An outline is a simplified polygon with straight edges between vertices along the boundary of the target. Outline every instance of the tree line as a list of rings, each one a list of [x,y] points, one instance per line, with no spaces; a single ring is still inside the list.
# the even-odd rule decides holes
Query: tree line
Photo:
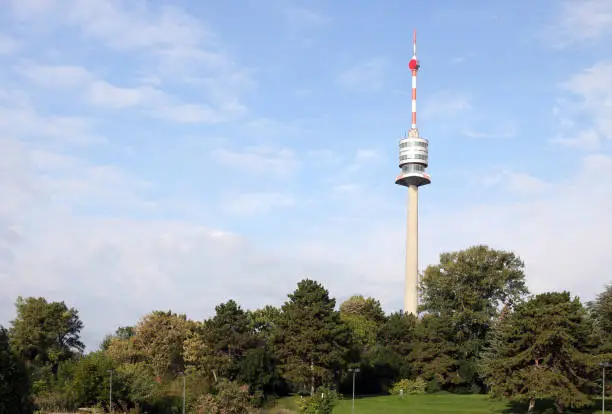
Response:
[[[0,329],[0,413],[31,413],[34,409],[55,411],[97,406],[109,410],[109,389],[112,381],[112,403],[115,411],[178,413],[185,384],[188,412],[248,412],[275,398],[295,393],[305,395],[303,412],[322,395],[351,393],[353,368],[359,368],[355,388],[358,394],[417,392],[489,393],[492,397],[525,403],[531,411],[539,400],[551,400],[558,411],[591,405],[602,386],[600,362],[612,360],[612,285],[606,286],[593,302],[583,303],[568,292],[550,292],[530,296],[526,285],[523,261],[513,253],[478,245],[461,251],[441,254],[439,263],[426,268],[420,280],[420,317],[397,312],[386,315],[377,299],[355,295],[339,305],[322,284],[308,278],[301,281],[283,304],[245,311],[234,299],[217,305],[213,316],[201,322],[171,311],[152,311],[133,326],[120,327],[105,338],[97,350],[87,353],[79,335],[83,327],[78,311],[62,302],[50,302],[43,298],[17,298],[16,316],[7,329]]]

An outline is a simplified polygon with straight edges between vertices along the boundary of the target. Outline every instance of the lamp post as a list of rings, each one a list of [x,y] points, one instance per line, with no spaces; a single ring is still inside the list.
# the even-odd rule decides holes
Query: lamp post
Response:
[[[178,374],[183,377],[183,381],[182,406],[182,414],[185,414],[186,398],[186,376],[184,372],[179,372]]]
[[[110,374],[109,393],[109,412],[111,413],[113,412],[112,403],[112,388],[113,370],[109,370],[106,371]]]
[[[605,372],[606,368],[608,368],[612,367],[612,364],[609,362],[602,362],[598,365],[602,367],[602,413],[605,414],[605,397],[606,399],[605,392]]]
[[[360,369],[358,368],[349,368],[348,371],[351,372],[352,372],[352,413],[354,414],[355,410],[355,379],[356,373],[360,372]]]

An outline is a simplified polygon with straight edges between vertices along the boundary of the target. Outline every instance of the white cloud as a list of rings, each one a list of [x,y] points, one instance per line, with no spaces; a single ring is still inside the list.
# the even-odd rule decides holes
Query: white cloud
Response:
[[[141,79],[154,79],[157,86],[167,80],[172,83],[192,82],[197,78],[208,105],[214,108],[218,106],[231,109],[220,109],[224,113],[211,117],[215,119],[229,119],[240,107],[240,114],[247,110],[241,100],[243,95],[255,85],[248,70],[238,65],[224,49],[218,38],[206,26],[203,22],[174,7],[168,6],[156,6],[149,2],[122,0],[100,0],[93,3],[86,0],[10,0],[11,9],[20,19],[49,30],[63,26],[78,28],[86,41],[96,41],[117,53],[125,53],[132,58],[137,56],[145,62],[148,72],[138,74]],[[212,118],[202,115],[208,108],[200,108],[201,114],[195,118]],[[193,123],[194,115],[184,117]],[[166,117],[182,119],[171,113]],[[138,99],[124,96],[127,101]],[[47,77],[46,84],[53,82]],[[135,91],[123,91],[130,94]]]
[[[612,207],[612,187],[600,178],[612,175],[612,156],[598,155],[584,158],[576,167],[553,183],[520,172],[504,171],[496,177],[495,185],[512,197],[507,201],[496,201],[487,195],[487,187],[483,187],[479,202],[464,207],[432,205],[428,200],[435,187],[428,188],[421,194],[420,219],[420,269],[437,262],[439,253],[461,249],[474,244],[482,243],[498,248],[514,251],[525,260],[528,285],[535,293],[550,290],[568,289],[584,298],[592,298],[610,279],[608,269],[612,262],[608,251],[612,241],[612,216],[608,213]],[[313,239],[299,241],[297,245],[287,246],[295,252],[322,261],[332,257],[335,263],[347,266],[364,286],[342,291],[346,293],[367,291],[369,295],[376,292],[387,306],[401,304],[401,297],[392,291],[401,288],[405,242],[405,201],[398,198],[397,202],[386,209],[376,205],[379,212],[377,220],[336,222],[317,232]],[[369,194],[369,199],[375,197],[370,189],[361,195]],[[350,187],[345,190],[356,190]]]
[[[612,235],[608,230],[612,225],[612,218],[607,212],[612,206],[612,189],[609,185],[601,183],[601,178],[612,173],[612,158],[604,155],[584,157],[581,163],[554,182],[544,182],[540,179],[523,175],[508,174],[506,184],[512,191],[530,189],[531,196],[503,203],[475,206],[445,217],[434,216],[428,217],[423,225],[425,231],[433,231],[423,249],[431,251],[438,239],[446,237],[444,248],[460,248],[461,244],[481,242],[516,251],[526,262],[529,285],[535,291],[568,289],[584,297],[590,297],[611,279],[606,269],[612,262],[606,251],[612,240]]]
[[[82,98],[89,104],[104,108],[117,110],[128,108],[139,108],[154,117],[180,123],[201,123],[212,124],[236,119],[247,113],[247,108],[237,102],[222,101],[214,107],[207,104],[183,103],[178,99],[155,87],[146,84],[142,86],[126,87],[117,86],[99,78],[85,68],[77,66],[54,66],[29,64],[20,66],[17,71],[36,85],[45,88],[64,90],[74,90],[82,93]]]
[[[608,0],[568,0],[562,2],[559,13],[555,18],[555,22],[547,27],[541,35],[543,39],[550,43],[555,47],[559,48],[563,48],[581,43],[597,41],[607,36],[612,35],[612,3]]]
[[[446,90],[442,90],[429,96],[424,99],[424,103],[422,109],[417,108],[418,114],[426,120],[430,120],[442,118],[455,118],[459,115],[464,113],[472,109],[471,99],[469,95],[463,92]]]
[[[362,148],[357,150],[353,158],[344,169],[335,176],[340,179],[343,175],[349,175],[351,176],[360,170],[370,167],[374,164],[381,160],[381,156],[377,150],[371,149]]]
[[[338,84],[349,89],[366,92],[371,91],[375,91],[381,89],[384,83],[384,71],[386,67],[386,61],[381,58],[373,58],[368,60],[358,63],[341,73],[336,80]]]
[[[569,134],[571,135],[565,136],[561,135],[551,139],[551,142],[562,145],[567,147],[580,148],[584,150],[597,150],[600,146],[600,137],[597,131],[593,129],[588,129],[586,130],[580,131]]]
[[[12,38],[7,36],[0,33],[0,56],[3,55],[7,55],[12,53],[18,50],[19,46],[19,42]]]
[[[296,202],[294,196],[287,194],[272,192],[270,193],[241,193],[229,195],[226,198],[224,204],[231,214],[242,215],[259,215],[271,212],[274,209],[282,207],[292,207]]]
[[[48,24],[66,24],[77,27],[87,36],[99,41],[109,47],[120,50],[143,49],[179,50],[195,47],[210,39],[211,35],[201,23],[182,11],[172,7],[153,8],[149,3],[120,0],[100,0],[93,3],[87,0],[9,0],[10,6],[21,19],[46,19]]]
[[[217,149],[213,151],[211,155],[216,162],[226,166],[233,167],[239,170],[258,173],[286,176],[292,173],[299,166],[299,162],[294,151],[286,148],[278,149],[266,147],[253,147],[251,148],[246,148],[242,151],[237,151],[226,149]]]
[[[344,197],[344,196],[363,195],[363,188],[359,184],[351,183],[342,184],[336,185],[331,190],[333,195],[338,195]]]
[[[560,130],[559,135],[552,141],[560,144],[575,147],[581,147],[585,149],[595,149],[599,147],[602,141],[612,139],[612,61],[603,61],[585,69],[560,85],[562,90],[572,95],[570,99],[560,100],[554,112],[559,122]],[[578,119],[587,120],[588,124],[580,123]]]
[[[422,109],[417,108],[419,116],[426,123],[443,125],[443,128],[453,131],[453,135],[462,135],[466,137],[478,139],[496,139],[514,137],[518,132],[518,127],[515,122],[507,120],[500,120],[489,115],[478,106],[473,103],[474,98],[467,92],[452,90],[440,90],[424,99]]]
[[[78,117],[71,113],[36,112],[43,105],[25,91],[0,90],[0,285],[0,324],[11,319],[16,295],[43,295],[80,308],[88,346],[93,344],[118,325],[130,324],[152,309],[174,309],[199,320],[211,314],[218,303],[233,297],[247,307],[281,303],[299,279],[307,276],[322,281],[340,301],[356,292],[379,297],[388,311],[401,307],[405,240],[405,195],[390,181],[371,189],[362,173],[376,169],[384,156],[375,149],[355,142],[347,157],[323,148],[297,150],[287,146],[250,147],[239,140],[208,153],[207,174],[194,180],[205,191],[222,175],[215,165],[230,167],[245,177],[241,184],[275,178],[292,178],[301,167],[336,169],[326,187],[318,188],[316,183],[286,191],[276,188],[260,193],[227,189],[223,213],[242,215],[245,223],[255,224],[261,215],[298,205],[297,201],[314,200],[311,213],[291,223],[291,231],[247,236],[228,232],[224,216],[190,214],[209,207],[210,199],[198,200],[189,191],[163,196],[171,183],[154,182],[103,160],[112,152],[106,147],[82,147],[104,139],[98,136],[98,124],[112,119]],[[438,253],[481,243],[515,251],[526,260],[529,285],[533,290],[566,289],[590,298],[610,279],[612,233],[612,188],[604,178],[612,176],[612,159],[604,154],[578,157],[572,166],[549,164],[560,175],[553,181],[509,168],[492,171],[466,207],[466,199],[440,203],[442,183],[435,182],[421,193],[421,268],[436,262]],[[23,19],[40,18],[43,25],[67,24],[80,28],[85,39],[93,39],[115,52],[153,56],[164,64],[152,71],[136,70],[121,80],[104,78],[90,66],[47,66],[29,61],[18,67],[44,97],[72,93],[83,98],[91,107],[120,108],[120,114],[132,109],[181,122],[216,122],[246,113],[240,95],[253,86],[247,73],[213,45],[218,41],[204,26],[174,9],[157,9],[146,2],[65,0],[13,0]],[[563,128],[576,128],[586,113],[592,140],[609,136],[609,94],[608,69],[604,64],[576,76],[562,86],[580,98],[579,113],[562,104],[558,111]],[[500,130],[483,132],[470,96],[449,90],[426,100],[421,113],[427,120],[443,117],[447,121],[469,120],[460,130],[475,136],[504,132],[512,123],[500,123]],[[261,118],[248,124],[247,131],[267,132],[280,139],[303,133],[303,125]],[[168,73],[194,70],[191,76],[180,77],[193,92],[203,92],[206,102],[187,103],[163,89],[172,80]],[[349,75],[347,86],[376,86],[376,71]],[[178,197],[185,215],[167,209]],[[507,197],[492,199],[492,186]],[[97,113],[106,118],[112,111]],[[293,231],[301,225],[308,231]],[[206,136],[206,130],[192,135]]]
[[[498,126],[494,129],[490,130],[486,130],[476,131],[471,129],[467,129],[460,132],[463,135],[472,138],[480,139],[499,138],[509,138],[513,137],[517,135],[518,127],[514,124],[510,123],[506,123],[506,125],[502,125]]]
[[[505,190],[514,195],[522,195],[541,196],[554,188],[550,183],[526,173],[512,171],[505,169],[503,169],[496,173],[488,174],[483,177],[482,182],[486,187],[499,186],[503,186]]]
[[[89,118],[70,116],[41,116],[28,106],[20,108],[12,108],[0,106],[0,136],[7,137],[19,137],[36,140],[40,141],[40,135],[46,138],[43,142],[53,139],[56,143],[65,144],[87,144],[104,142],[105,138],[95,134],[92,129],[93,121]]]
[[[107,108],[116,109],[139,106],[153,106],[157,102],[163,102],[166,98],[165,94],[149,86],[130,88],[119,87],[103,81],[97,81],[88,86],[88,98],[89,102],[95,105]]]
[[[44,65],[39,65],[32,63],[19,66],[16,71],[35,84],[42,87],[46,88],[69,89],[82,87],[85,84],[94,81],[94,75],[84,68],[79,66],[63,65],[50,66]]]
[[[159,118],[181,123],[196,123],[215,124],[237,118],[247,111],[243,106],[230,106],[214,109],[212,107],[195,104],[180,104],[176,105],[163,106],[150,112]]]
[[[356,292],[380,297],[388,310],[400,307],[404,246],[405,206],[403,197],[391,200],[367,188],[356,187],[354,183],[339,184],[336,190],[354,201],[341,214],[309,219],[311,239],[286,232],[281,245],[265,250],[254,247],[265,235],[249,239],[189,222],[137,219],[120,212],[117,217],[91,217],[78,212],[78,205],[89,202],[103,208],[113,205],[143,213],[150,207],[144,194],[148,184],[112,166],[95,164],[4,137],[0,141],[4,162],[0,166],[0,195],[4,201],[0,206],[0,319],[9,320],[13,311],[12,302],[17,295],[44,295],[78,307],[86,324],[85,336],[90,346],[118,325],[133,323],[139,316],[153,309],[169,309],[187,312],[191,318],[201,319],[212,312],[215,304],[233,297],[248,307],[280,303],[300,278],[307,276],[320,280],[341,300]],[[487,201],[464,208],[427,205],[429,194],[435,187],[422,194],[421,224],[421,268],[436,261],[438,252],[459,249],[474,243],[486,243],[495,247],[513,250],[526,260],[529,285],[536,291],[571,288],[574,293],[592,297],[609,278],[612,217],[612,188],[602,178],[612,175],[612,158],[603,155],[586,157],[568,176],[553,182],[503,169],[492,184],[522,197],[502,204]],[[270,167],[283,172],[296,158],[289,150],[259,149],[252,153],[217,152],[228,164],[263,172]],[[293,195],[275,192],[238,195],[230,211],[236,214],[259,214],[296,203]],[[370,163],[377,154],[367,148],[354,153],[354,159]]]
[[[86,327],[85,334],[88,345],[92,346],[117,325],[134,323],[139,316],[154,309],[171,309],[187,312],[193,319],[201,319],[210,314],[215,305],[232,297],[250,308],[266,303],[278,303],[304,274],[319,275],[318,265],[257,249],[247,240],[237,235],[185,222],[148,219],[136,219],[123,215],[116,218],[89,216],[78,213],[75,207],[84,202],[93,202],[105,210],[114,202],[124,208],[140,201],[136,211],[145,212],[142,184],[112,166],[90,165],[58,153],[42,153],[33,146],[25,145],[16,140],[0,139],[0,149],[6,162],[1,163],[0,194],[4,201],[0,207],[0,284],[4,287],[0,293],[0,320],[4,323],[13,317],[12,303],[17,295],[42,295],[54,300],[64,300],[80,309]],[[276,207],[290,206],[294,201],[291,196],[275,193],[262,194],[245,194],[235,199],[232,211],[237,214],[255,214]]]
[[[277,120],[265,118],[260,118],[258,119],[252,120],[246,123],[244,127],[251,134],[268,138],[292,138],[306,131],[306,128],[300,123],[294,121],[292,122],[284,122]]]

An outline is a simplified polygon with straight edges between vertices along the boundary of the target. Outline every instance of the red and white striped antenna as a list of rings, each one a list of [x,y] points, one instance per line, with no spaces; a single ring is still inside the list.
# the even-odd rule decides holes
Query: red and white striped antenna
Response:
[[[411,128],[415,131],[417,127],[416,122],[416,97],[417,73],[419,69],[420,65],[416,55],[416,30],[414,30],[413,39],[413,56],[408,65],[411,71],[412,75],[412,124]]]

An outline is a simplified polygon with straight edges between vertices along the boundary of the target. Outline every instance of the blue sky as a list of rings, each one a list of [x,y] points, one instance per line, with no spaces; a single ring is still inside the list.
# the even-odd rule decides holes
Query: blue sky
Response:
[[[0,211],[0,324],[12,319],[16,295],[42,295],[78,307],[86,324],[85,337],[91,347],[118,325],[132,324],[150,310],[170,308],[200,320],[210,315],[217,303],[233,297],[248,308],[280,303],[305,275],[323,282],[340,301],[355,293],[376,296],[388,311],[401,308],[406,190],[395,185],[397,142],[409,127],[411,34],[417,28],[419,41],[418,122],[421,133],[430,140],[430,168],[433,183],[420,191],[420,268],[436,262],[439,253],[481,243],[517,252],[525,261],[531,290],[568,289],[583,298],[590,299],[609,281],[612,191],[608,178],[612,172],[612,51],[612,4],[606,0],[515,2],[466,1],[406,2],[252,0],[219,2],[118,0],[0,0],[4,11],[0,19],[0,191],[3,201]]]

